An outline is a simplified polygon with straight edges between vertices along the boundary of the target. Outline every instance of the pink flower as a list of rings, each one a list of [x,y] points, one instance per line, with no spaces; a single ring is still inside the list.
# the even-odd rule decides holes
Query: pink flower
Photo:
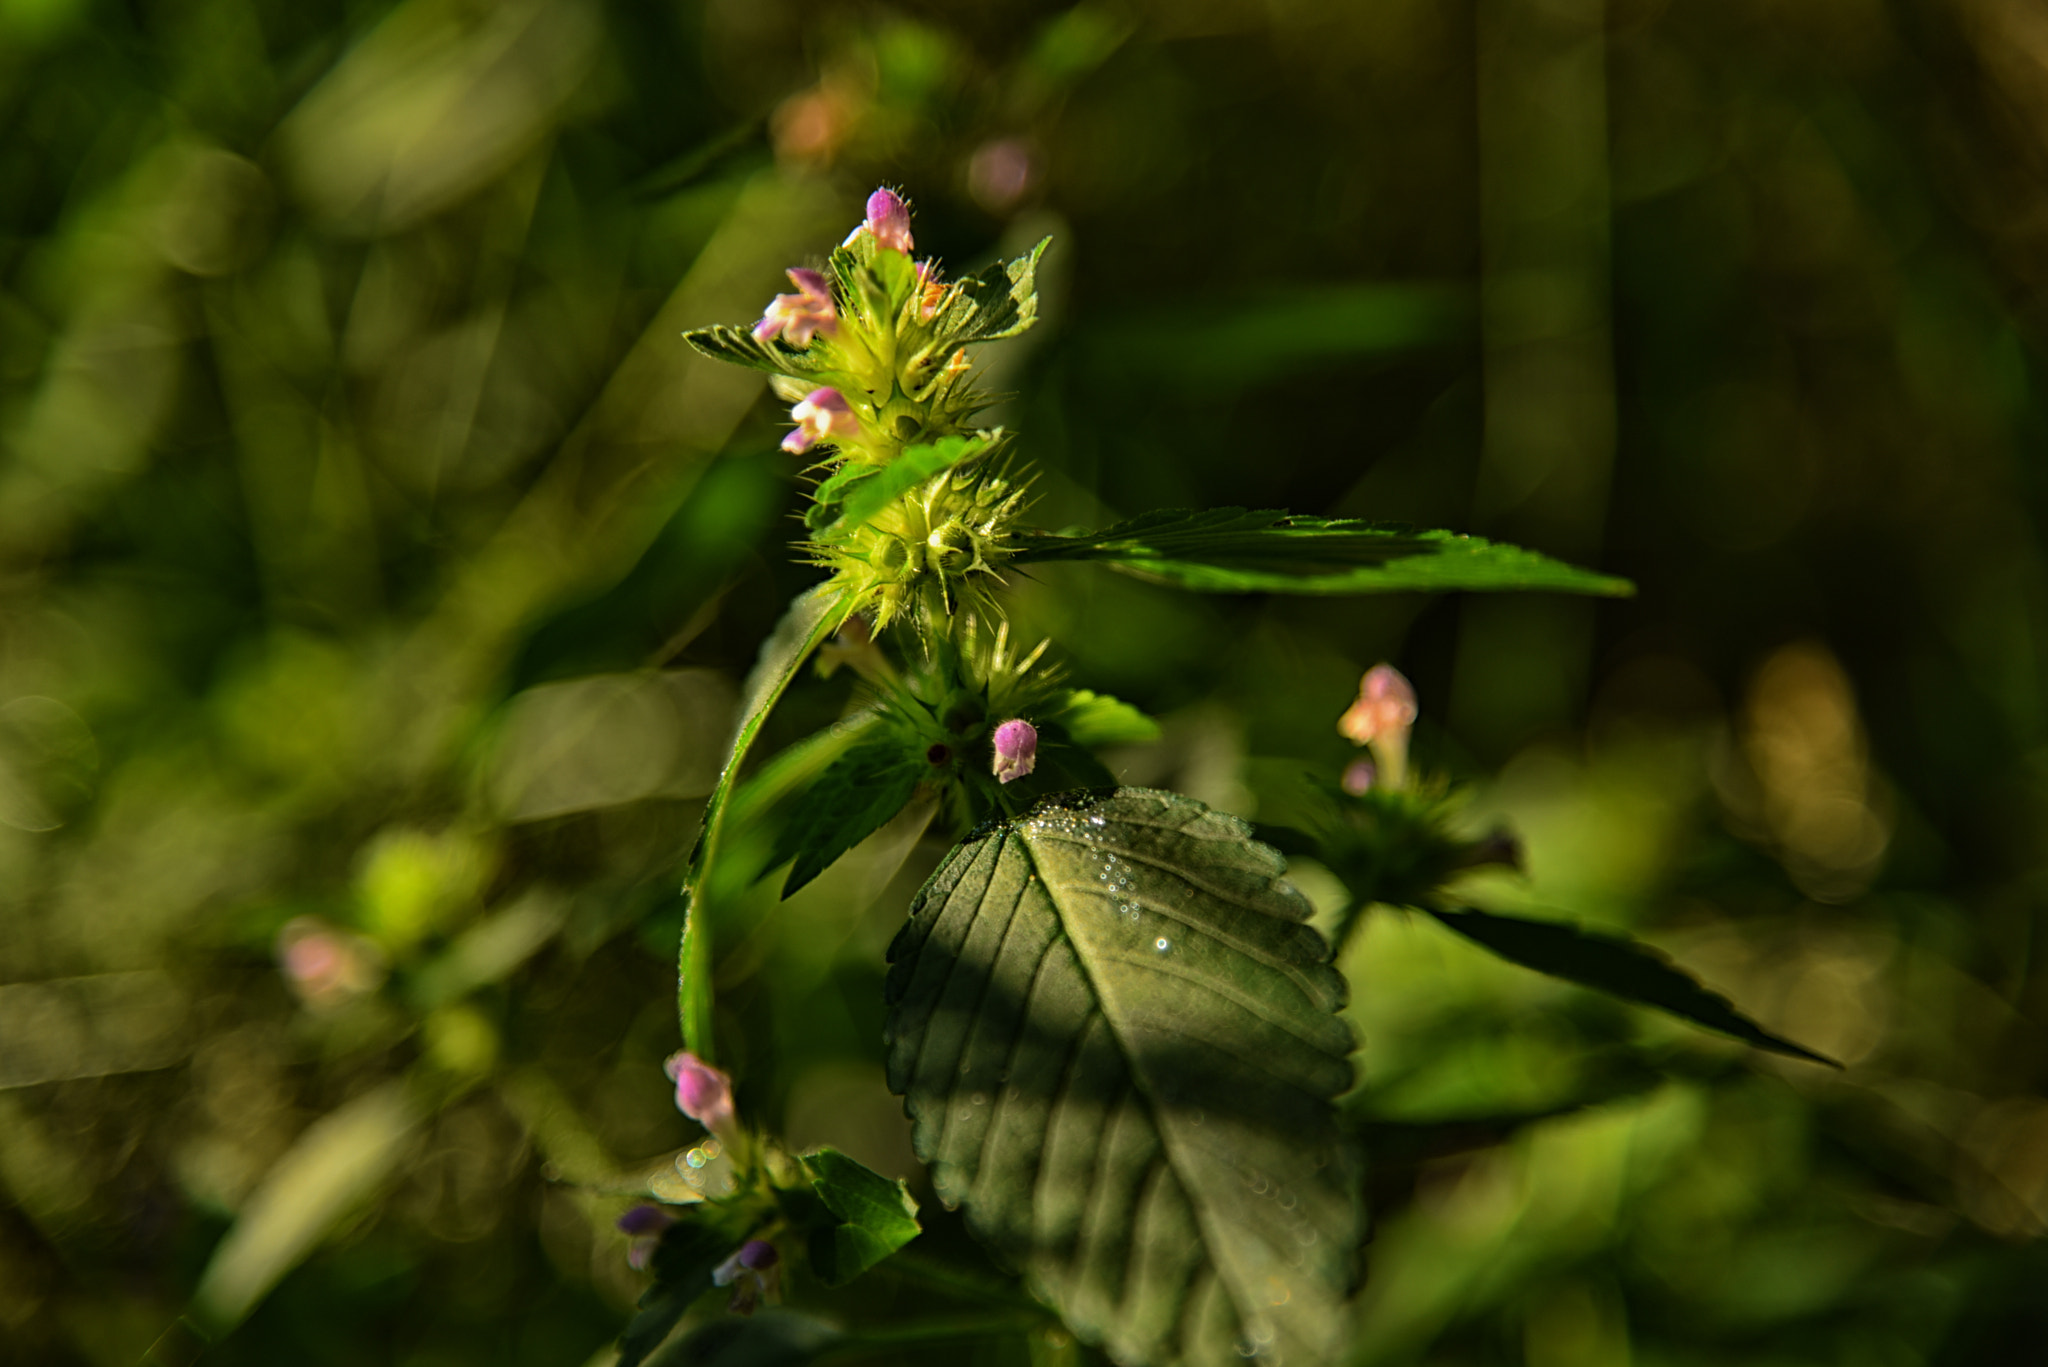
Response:
[[[730,1143],[738,1128],[729,1076],[684,1050],[668,1057],[663,1069],[676,1084],[676,1106],[683,1114],[701,1124],[709,1131]]]
[[[782,449],[795,454],[805,452],[814,444],[856,434],[859,430],[859,423],[851,407],[837,389],[827,387],[814,390],[792,408],[791,417],[799,425],[783,440]]]
[[[1035,766],[1037,732],[1033,724],[1021,719],[1013,719],[998,725],[993,738],[994,753],[993,774],[1004,785],[1030,774]]]
[[[1408,680],[1391,666],[1383,663],[1373,667],[1362,678],[1358,699],[1337,722],[1338,731],[1356,744],[1370,745],[1379,764],[1379,776],[1386,786],[1399,787],[1403,782],[1409,733],[1418,712],[1414,691]]]
[[[674,1223],[674,1218],[658,1207],[648,1204],[641,1204],[633,1207],[620,1216],[616,1223],[617,1228],[630,1236],[628,1251],[628,1264],[636,1270],[644,1270],[648,1265],[664,1231]]]
[[[777,295],[753,330],[755,338],[764,342],[779,334],[791,345],[800,348],[807,347],[815,334],[833,335],[837,326],[836,312],[827,281],[819,272],[803,268],[794,268],[786,272],[799,293]]]
[[[736,1314],[750,1315],[762,1298],[773,1300],[779,1291],[779,1254],[773,1245],[763,1240],[750,1239],[715,1268],[712,1279],[715,1286],[733,1286],[734,1290],[728,1308]]]
[[[873,234],[880,247],[909,254],[914,249],[908,207],[900,197],[886,188],[878,188],[866,202],[866,216],[862,228]]]
[[[386,976],[383,956],[375,945],[362,937],[337,928],[312,915],[293,918],[278,932],[274,950],[287,983],[306,1006],[317,1011],[332,1009],[376,989]]]

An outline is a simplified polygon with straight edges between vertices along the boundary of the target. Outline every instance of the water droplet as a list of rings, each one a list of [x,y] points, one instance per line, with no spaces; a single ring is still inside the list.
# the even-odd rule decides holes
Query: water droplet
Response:
[[[1095,814],[1088,817],[1088,822],[1091,826],[1100,828],[1106,825],[1106,818],[1099,814]]]
[[[691,1169],[701,1169],[709,1159],[702,1148],[693,1148],[684,1155],[684,1161]]]
[[[1165,937],[1160,937],[1155,940],[1154,945],[1155,951],[1163,954],[1167,952],[1171,949],[1171,941]]]

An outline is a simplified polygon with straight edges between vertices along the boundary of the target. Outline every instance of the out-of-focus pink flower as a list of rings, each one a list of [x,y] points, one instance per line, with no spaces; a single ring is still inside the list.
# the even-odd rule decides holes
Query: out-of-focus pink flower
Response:
[[[757,340],[766,341],[779,334],[793,347],[807,347],[815,334],[831,335],[837,329],[837,316],[827,280],[819,272],[804,268],[792,268],[787,273],[799,293],[777,295],[753,330]]]
[[[728,1309],[742,1315],[751,1314],[762,1299],[773,1300],[779,1293],[779,1254],[773,1245],[764,1240],[750,1239],[714,1269],[712,1281],[715,1286],[734,1286]]]
[[[872,233],[880,247],[909,254],[914,250],[908,207],[900,197],[886,188],[879,188],[867,199],[865,220],[856,233],[863,230]]]
[[[633,1207],[620,1216],[616,1223],[618,1229],[631,1236],[628,1249],[628,1264],[636,1270],[644,1270],[648,1265],[664,1231],[674,1223],[674,1218],[659,1207],[647,1204],[640,1204]]]
[[[814,390],[792,408],[791,417],[799,425],[783,440],[782,449],[797,454],[807,451],[816,443],[854,434],[860,430],[858,420],[850,406],[837,389],[827,387]]]
[[[1338,731],[1356,744],[1370,745],[1379,764],[1377,780],[1390,787],[1399,787],[1403,783],[1409,734],[1418,712],[1414,691],[1408,680],[1388,663],[1374,666],[1362,678],[1358,700],[1338,719]]]
[[[1377,776],[1377,767],[1370,758],[1361,757],[1347,766],[1340,780],[1344,792],[1359,797],[1371,789]]]
[[[687,1051],[680,1051],[665,1060],[664,1070],[676,1085],[675,1100],[679,1110],[728,1143],[734,1142],[738,1129],[730,1078],[722,1071],[703,1062]]]
[[[1018,137],[990,141],[977,149],[968,164],[968,188],[975,201],[991,213],[1006,213],[1028,192],[1036,178],[1036,167],[1028,144]]]
[[[1012,719],[999,725],[994,734],[993,774],[1003,785],[1030,774],[1035,767],[1037,732],[1032,724],[1022,719]]]
[[[377,946],[363,937],[338,928],[315,916],[300,916],[289,921],[276,936],[275,951],[281,972],[291,988],[306,1006],[317,1011],[330,1009],[376,989],[384,979],[385,962]]]

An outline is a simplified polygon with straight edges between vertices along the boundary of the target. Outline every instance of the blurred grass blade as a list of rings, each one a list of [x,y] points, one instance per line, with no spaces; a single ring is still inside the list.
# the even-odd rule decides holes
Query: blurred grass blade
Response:
[[[846,1335],[829,1323],[792,1310],[767,1309],[749,1318],[726,1317],[697,1328],[670,1345],[650,1361],[649,1367],[793,1367],[816,1360],[842,1343]]]
[[[1022,535],[1015,561],[1094,560],[1144,579],[1201,591],[1336,594],[1406,591],[1535,590],[1617,596],[1633,594],[1629,581],[1573,567],[1532,551],[1446,531],[1419,531],[1349,520],[1293,516],[1280,511],[1224,508],[1207,510],[1161,509],[1092,533]]]
[[[712,954],[709,923],[703,896],[716,857],[727,801],[743,761],[767,716],[811,651],[838,625],[843,594],[828,583],[816,586],[796,598],[765,644],[742,690],[738,725],[720,776],[708,800],[683,887],[687,907],[679,952],[678,1008],[685,1047],[705,1060],[711,1058]]]
[[[1534,921],[1471,910],[1424,910],[1451,929],[1509,961],[1635,1003],[1652,1006],[1766,1050],[1836,1068],[1841,1064],[1770,1032],[1734,1009],[1728,999],[1707,989],[1652,947],[1618,936],[1559,923]]]
[[[1176,794],[1126,788],[1056,797],[1013,820],[988,826],[954,850],[925,887],[891,950],[888,1078],[913,1118],[913,1142],[945,1203],[964,1206],[970,1228],[1056,1305],[1069,1326],[1119,1361],[1217,1363],[1259,1356],[1304,1367],[1333,1360],[1361,1222],[1352,1156],[1336,1122],[1331,1099],[1351,1085],[1352,1031],[1339,1013],[1346,990],[1277,854],[1251,840],[1244,824]]]
[[[394,1081],[358,1097],[312,1124],[264,1177],[208,1263],[193,1298],[194,1317],[216,1335],[233,1327],[350,1212],[365,1200],[388,1178],[426,1114],[406,1082]]]

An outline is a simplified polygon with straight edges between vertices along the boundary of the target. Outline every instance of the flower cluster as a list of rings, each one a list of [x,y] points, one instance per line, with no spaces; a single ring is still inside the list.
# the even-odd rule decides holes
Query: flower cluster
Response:
[[[777,392],[792,404],[785,450],[815,458],[822,473],[807,523],[809,552],[846,587],[845,612],[870,611],[879,628],[906,611],[949,618],[965,600],[985,599],[1010,551],[1007,531],[1024,506],[1024,488],[1008,476],[1004,433],[974,429],[969,420],[987,401],[974,383],[967,347],[1017,333],[1034,320],[1036,253],[957,281],[947,281],[934,260],[917,261],[909,205],[886,187],[869,196],[863,220],[821,268],[796,267],[787,273],[794,292],[776,294],[751,329],[716,327],[687,334],[708,355],[770,372]]]

